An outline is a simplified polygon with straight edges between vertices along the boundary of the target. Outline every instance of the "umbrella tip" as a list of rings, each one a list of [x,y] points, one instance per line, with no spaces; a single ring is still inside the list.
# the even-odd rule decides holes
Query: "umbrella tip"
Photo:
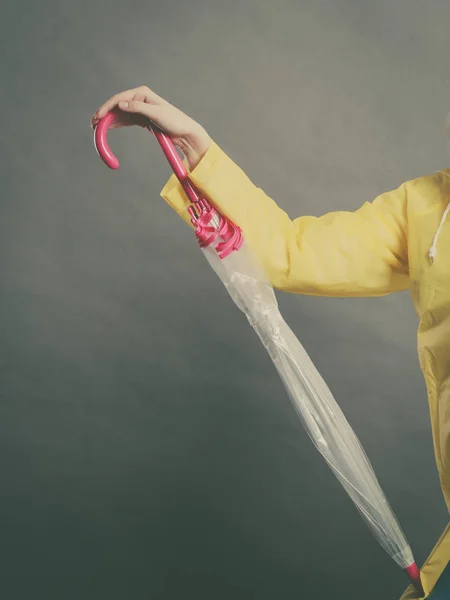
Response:
[[[420,571],[415,562],[411,564],[411,565],[404,569],[407,575],[411,582],[419,593],[421,597],[425,595],[421,579]]]

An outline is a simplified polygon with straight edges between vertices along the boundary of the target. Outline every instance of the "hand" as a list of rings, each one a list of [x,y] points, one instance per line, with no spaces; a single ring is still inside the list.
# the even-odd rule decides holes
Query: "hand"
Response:
[[[95,128],[98,123],[108,112],[113,111],[116,116],[116,120],[112,127],[117,128],[134,125],[144,127],[151,123],[156,125],[170,137],[173,142],[183,153],[191,170],[195,168],[208,149],[212,142],[210,137],[201,125],[189,117],[180,110],[166,101],[146,86],[141,86],[120,93],[113,96],[103,104],[99,108],[91,120],[91,126]]]

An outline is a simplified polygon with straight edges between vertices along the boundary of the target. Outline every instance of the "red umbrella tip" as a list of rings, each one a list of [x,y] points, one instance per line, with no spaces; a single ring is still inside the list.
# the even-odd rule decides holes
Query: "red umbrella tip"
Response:
[[[420,594],[421,597],[425,595],[425,593],[422,585],[420,571],[415,562],[411,564],[411,565],[404,569],[408,577],[416,589]]]

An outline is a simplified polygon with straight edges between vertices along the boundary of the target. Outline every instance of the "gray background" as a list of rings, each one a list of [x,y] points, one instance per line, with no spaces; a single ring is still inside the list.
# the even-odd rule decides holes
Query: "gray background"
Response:
[[[145,83],[195,118],[250,177],[294,217],[356,207],[404,181],[449,166],[443,125],[449,108],[449,0],[377,0],[264,1],[246,0],[20,2],[11,0],[1,7],[2,101],[1,220],[0,587],[3,598],[76,599],[123,598],[270,599],[274,598],[359,599],[398,598],[407,581],[382,551],[304,433],[263,348],[198,251],[191,233],[158,196],[170,172],[156,142],[140,129],[112,132],[110,140],[123,165],[115,174],[102,165],[94,151],[89,120],[95,109],[113,93]],[[434,465],[425,390],[416,356],[416,318],[407,293],[374,300],[338,300],[278,294],[282,311],[326,379],[365,446],[385,490],[421,563],[448,521]]]

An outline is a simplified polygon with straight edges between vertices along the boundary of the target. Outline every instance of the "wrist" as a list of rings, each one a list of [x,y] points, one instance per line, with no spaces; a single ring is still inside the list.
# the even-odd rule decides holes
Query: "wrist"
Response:
[[[199,163],[208,150],[212,143],[212,139],[203,128],[197,130],[192,132],[184,137],[181,149],[185,157],[190,170],[192,171]]]

